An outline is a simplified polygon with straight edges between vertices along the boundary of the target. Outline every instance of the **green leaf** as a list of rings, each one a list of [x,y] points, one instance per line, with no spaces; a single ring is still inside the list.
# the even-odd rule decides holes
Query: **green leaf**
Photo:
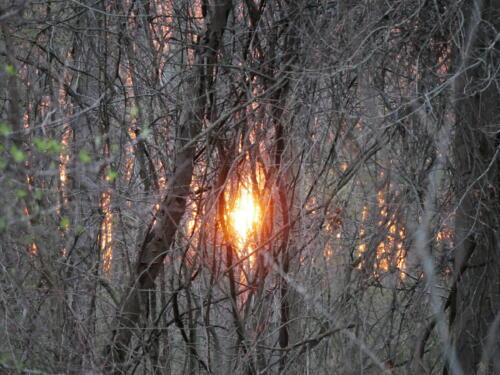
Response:
[[[4,169],[7,165],[6,161],[2,159],[0,159],[0,169]]]
[[[14,159],[17,163],[23,162],[25,160],[25,156],[23,151],[18,148],[17,147],[16,145],[12,145],[10,149],[10,152]]]
[[[118,173],[112,169],[109,169],[107,175],[108,176],[106,176],[109,181],[112,181],[118,177]]]
[[[17,73],[14,66],[12,65],[6,65],[5,68],[6,73],[11,76],[15,76]]]
[[[62,152],[64,148],[63,145],[56,141],[57,140],[51,139],[45,140],[37,137],[33,137],[33,143],[34,143],[37,150],[37,151],[44,152],[48,151],[51,154]]]
[[[76,232],[79,234],[81,234],[85,232],[85,228],[82,225],[78,224],[76,228]]]
[[[61,228],[61,229],[65,230],[69,228],[70,224],[69,219],[66,217],[65,217],[60,220],[60,224],[59,224]]]
[[[58,153],[62,151],[63,150],[63,146],[55,140],[51,139],[47,141],[47,150],[50,152],[54,153]]]
[[[43,193],[41,189],[40,188],[36,188],[35,191],[34,196],[36,200],[41,200],[43,196]]]
[[[139,107],[135,106],[132,106],[131,111],[130,109],[130,114],[133,116],[137,116],[139,113]]]
[[[140,136],[142,138],[147,138],[151,133],[151,131],[147,125],[146,125],[141,129]]]
[[[0,217],[0,231],[4,230],[6,227],[6,221],[5,217],[1,216]]]
[[[21,199],[27,196],[27,191],[21,189],[17,189],[19,190],[16,190],[16,196]]]
[[[44,142],[46,141],[42,139],[37,137],[33,137],[33,143],[34,143],[37,150],[42,152],[47,150],[47,142]]]
[[[0,134],[1,134],[6,137],[10,134],[11,130],[9,126],[6,124],[0,124]]]
[[[81,162],[86,164],[91,162],[91,159],[89,155],[86,151],[82,150],[81,150],[79,154],[79,155]]]
[[[46,141],[42,139],[37,137],[33,137],[33,141],[37,150],[41,152],[46,151],[48,146]]]

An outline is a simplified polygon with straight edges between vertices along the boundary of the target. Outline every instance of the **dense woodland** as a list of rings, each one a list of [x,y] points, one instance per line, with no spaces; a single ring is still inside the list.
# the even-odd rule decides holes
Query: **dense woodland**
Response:
[[[500,374],[500,0],[0,0],[0,374],[246,374],[482,374]]]

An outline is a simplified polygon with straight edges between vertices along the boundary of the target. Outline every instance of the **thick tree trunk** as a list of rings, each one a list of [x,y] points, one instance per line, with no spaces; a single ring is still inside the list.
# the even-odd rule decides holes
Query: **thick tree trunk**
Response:
[[[128,289],[124,295],[114,323],[112,341],[106,349],[105,353],[108,371],[120,373],[122,364],[126,359],[127,351],[133,331],[137,326],[141,315],[147,307],[147,292],[152,289],[165,257],[174,240],[178,226],[185,211],[186,201],[190,190],[196,146],[195,142],[191,142],[201,131],[201,122],[204,117],[204,113],[206,101],[206,89],[213,78],[212,73],[228,16],[232,6],[231,0],[214,1],[211,6],[207,21],[205,34],[197,47],[195,58],[195,63],[192,68],[191,78],[187,85],[185,105],[180,120],[174,176],[170,179],[165,197],[156,216],[155,222],[148,234],[140,251],[134,272],[131,277]]]
[[[452,307],[451,322],[459,359],[466,374],[485,373],[489,374],[500,373],[500,334],[493,324],[500,311],[500,242],[499,224],[500,174],[498,125],[500,121],[500,96],[498,83],[499,49],[498,33],[500,29],[500,0],[476,1],[464,13],[470,16],[468,40],[459,65],[460,70],[455,89],[457,112],[457,120],[454,146],[456,167],[456,179],[459,204],[456,214],[456,238],[455,271],[458,276],[456,301]]]

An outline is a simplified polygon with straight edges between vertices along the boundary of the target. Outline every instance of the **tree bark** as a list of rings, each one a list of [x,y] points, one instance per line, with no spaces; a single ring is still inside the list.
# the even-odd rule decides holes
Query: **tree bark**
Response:
[[[185,105],[182,111],[177,138],[177,151],[174,176],[170,179],[165,197],[159,208],[154,224],[147,235],[139,253],[138,259],[127,289],[115,318],[112,336],[112,341],[105,350],[106,368],[108,372],[120,373],[127,356],[127,350],[134,330],[137,326],[142,312],[146,309],[148,291],[152,289],[163,262],[174,240],[177,229],[184,213],[192,179],[196,146],[195,142],[189,142],[201,132],[207,98],[206,89],[213,78],[214,67],[229,13],[232,7],[232,0],[214,1],[206,18],[206,30],[196,49],[195,60],[187,86]]]
[[[470,18],[466,46],[461,58],[455,89],[457,118],[454,146],[456,169],[456,182],[459,204],[456,212],[455,231],[456,238],[455,269],[457,279],[457,291],[456,300],[452,308],[450,320],[461,365],[466,374],[487,373],[500,373],[500,340],[493,323],[500,310],[499,212],[500,176],[498,125],[500,121],[500,97],[498,85],[499,48],[498,33],[500,29],[500,0],[470,2],[464,11]]]

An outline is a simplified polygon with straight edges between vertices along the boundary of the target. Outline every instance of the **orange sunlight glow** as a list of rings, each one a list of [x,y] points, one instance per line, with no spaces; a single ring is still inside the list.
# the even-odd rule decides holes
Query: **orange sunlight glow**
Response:
[[[71,130],[70,126],[68,122],[64,122],[64,128],[62,138],[61,140],[62,150],[59,157],[60,164],[59,165],[59,173],[60,187],[62,195],[63,203],[67,204],[68,202],[67,183],[68,175],[67,171],[70,158],[68,151],[71,134]]]
[[[61,139],[62,151],[59,156],[59,174],[60,188],[63,204],[67,204],[69,200],[68,199],[67,184],[68,186],[68,165],[70,160],[69,149],[72,133],[71,125],[68,118],[71,114],[71,107],[68,102],[66,91],[64,84],[69,82],[69,73],[67,69],[65,69],[63,75],[63,80],[58,90],[58,99],[57,99],[60,109],[62,109],[65,118],[63,124]],[[72,58],[71,52],[68,51],[66,58],[66,62],[70,61]]]
[[[100,243],[101,251],[103,259],[103,263],[102,268],[105,275],[108,276],[111,274],[113,250],[112,245],[113,237],[112,239],[113,231],[113,215],[111,209],[111,195],[110,191],[104,191],[101,196],[101,208],[105,217],[101,223],[101,232]]]
[[[381,220],[377,223],[379,227],[385,227],[387,234],[383,240],[377,244],[375,253],[376,257],[376,268],[374,272],[376,277],[382,276],[379,273],[386,273],[394,270],[398,272],[400,279],[405,279],[407,274],[406,253],[404,246],[404,241],[406,237],[406,231],[404,225],[399,223],[395,215],[391,215],[390,221],[383,218],[388,218],[389,210],[387,203],[384,197],[384,193],[382,190],[377,193],[377,199],[380,211],[379,213]],[[366,233],[365,224],[367,216],[367,206],[364,206],[362,212],[359,233],[360,243],[357,248],[357,253],[360,258],[367,251],[367,243],[365,237]],[[357,264],[357,269],[363,269],[363,260]]]
[[[113,214],[111,204],[112,192],[109,188],[101,193],[100,207],[103,217],[100,227],[100,248],[103,260],[102,267],[103,273],[108,277],[111,275],[113,254]],[[104,156],[109,157],[109,148],[108,144],[104,144]],[[111,178],[108,173],[104,178],[107,183],[111,183]]]
[[[256,229],[261,217],[260,207],[256,198],[252,190],[244,187],[241,187],[235,199],[234,204],[230,207],[229,212],[230,224],[235,235],[237,247],[241,249],[247,244],[251,235],[256,232]]]

